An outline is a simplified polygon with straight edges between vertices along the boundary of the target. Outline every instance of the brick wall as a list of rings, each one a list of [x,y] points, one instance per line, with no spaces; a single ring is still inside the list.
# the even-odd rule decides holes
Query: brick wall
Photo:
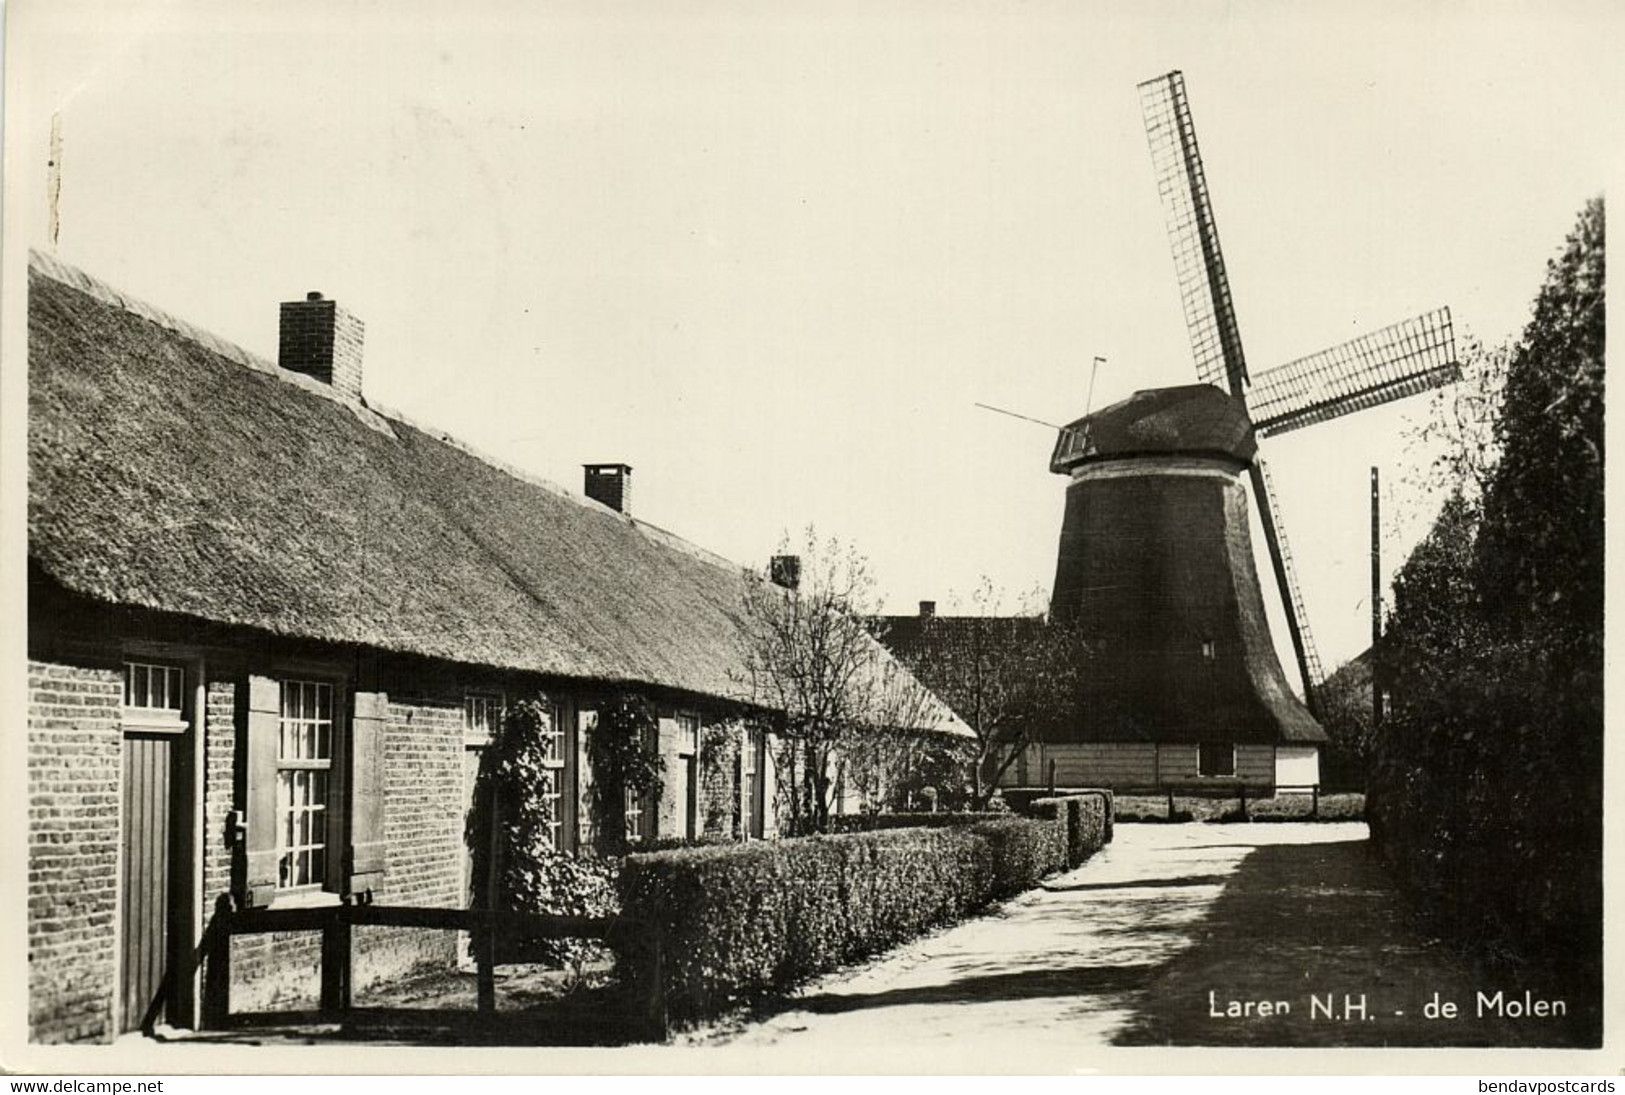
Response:
[[[206,707],[204,725],[204,822],[203,826],[204,918],[211,916],[218,896],[230,892],[232,853],[226,834],[227,813],[233,808],[233,785],[236,732],[235,723],[236,682],[229,679],[211,679],[206,682]]]
[[[461,699],[392,699],[386,731],[385,811],[388,865],[383,887],[373,898],[379,904],[425,907],[464,907],[464,753]],[[358,930],[355,941],[355,983],[357,991],[426,967],[451,965],[456,959],[456,933],[413,929],[375,929]]]
[[[30,661],[29,665],[28,768],[28,910],[30,1039],[39,1042],[97,1041],[111,1038],[117,969],[116,950],[121,740],[119,721],[123,679],[118,671]]]
[[[465,904],[463,890],[464,759],[461,700],[391,699],[385,734],[385,831],[388,849],[387,874],[373,901],[391,905],[458,907]],[[237,937],[232,944],[232,1006],[237,1012],[314,1005],[320,998],[320,940],[314,932]],[[436,966],[449,966],[456,961],[456,933],[429,930],[365,928],[355,932],[353,974],[358,1003],[367,988]],[[224,819],[224,809],[210,805],[209,816]],[[229,795],[231,786],[228,768],[223,790]],[[213,781],[211,763],[211,793],[221,790]]]

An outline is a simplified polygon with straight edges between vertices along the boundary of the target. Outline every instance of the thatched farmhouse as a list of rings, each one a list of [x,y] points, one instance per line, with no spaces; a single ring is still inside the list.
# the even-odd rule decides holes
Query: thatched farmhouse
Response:
[[[627,804],[630,837],[769,837],[776,831],[773,763],[761,713],[741,693],[742,598],[754,575],[628,514],[630,468],[613,463],[586,468],[585,497],[502,467],[450,439],[368,406],[362,395],[362,324],[317,295],[282,305],[280,364],[272,364],[137,302],[47,257],[33,256],[29,284],[29,1021],[35,1041],[105,1040],[160,1019],[189,1026],[200,1004],[199,938],[221,894],[240,907],[329,903],[362,895],[381,905],[465,906],[468,886],[464,827],[473,771],[505,704],[544,693],[551,701],[558,849],[590,851],[588,742],[605,696],[633,688],[656,703],[666,779],[658,802]],[[232,1001],[245,1007],[309,989],[320,965],[316,935],[258,935],[232,941]],[[357,935],[354,968],[357,987],[455,956],[452,933],[378,930]]]

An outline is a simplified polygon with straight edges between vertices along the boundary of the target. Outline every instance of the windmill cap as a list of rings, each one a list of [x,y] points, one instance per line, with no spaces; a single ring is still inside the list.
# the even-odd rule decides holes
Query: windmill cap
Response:
[[[1249,464],[1257,450],[1253,427],[1241,402],[1209,383],[1138,391],[1128,398],[1069,424],[1061,430],[1050,464],[1050,471],[1065,475],[1081,463],[1138,456],[1178,454],[1212,456]]]

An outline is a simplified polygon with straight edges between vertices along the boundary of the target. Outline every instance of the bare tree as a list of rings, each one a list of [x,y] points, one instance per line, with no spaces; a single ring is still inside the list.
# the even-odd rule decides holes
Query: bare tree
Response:
[[[794,825],[801,830],[826,831],[844,769],[860,756],[873,771],[875,755],[893,731],[922,732],[938,727],[947,715],[943,707],[879,644],[867,621],[874,609],[874,584],[863,556],[833,538],[820,543],[813,527],[805,531],[798,590],[785,590],[765,578],[747,583],[743,606],[746,640],[743,656],[747,689],[755,706],[780,713],[776,730],[785,744],[779,759],[780,783]]]
[[[917,640],[894,644],[921,682],[946,701],[977,735],[972,773],[974,804],[985,806],[1000,780],[1039,731],[1071,720],[1087,651],[1076,627],[1047,619],[1041,608],[1042,591],[1031,592],[1012,613],[1004,609],[1004,596],[984,577],[970,598],[974,612],[960,616],[934,616],[922,620]]]
[[[1428,461],[1416,484],[1430,499],[1459,491],[1469,504],[1477,506],[1499,461],[1500,445],[1496,429],[1497,412],[1503,397],[1511,351],[1507,345],[1489,346],[1472,337],[1465,338],[1459,356],[1463,373],[1459,382],[1432,392],[1425,421],[1409,430],[1408,447]]]

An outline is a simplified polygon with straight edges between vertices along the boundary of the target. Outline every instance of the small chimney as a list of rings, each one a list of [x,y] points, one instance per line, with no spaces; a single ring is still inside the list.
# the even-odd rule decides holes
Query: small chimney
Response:
[[[631,466],[623,463],[583,464],[585,473],[584,482],[584,493],[590,498],[623,514],[630,512],[630,484]]]
[[[771,558],[769,571],[771,582],[789,590],[798,590],[801,571],[801,561],[798,555],[776,555]]]
[[[930,618],[935,616],[936,612],[936,602],[933,600],[923,600],[919,602],[919,617],[924,618]]]
[[[310,292],[304,301],[281,303],[279,350],[278,364],[283,368],[304,374],[331,386],[343,397],[356,400],[361,399],[364,323],[317,292]]]

